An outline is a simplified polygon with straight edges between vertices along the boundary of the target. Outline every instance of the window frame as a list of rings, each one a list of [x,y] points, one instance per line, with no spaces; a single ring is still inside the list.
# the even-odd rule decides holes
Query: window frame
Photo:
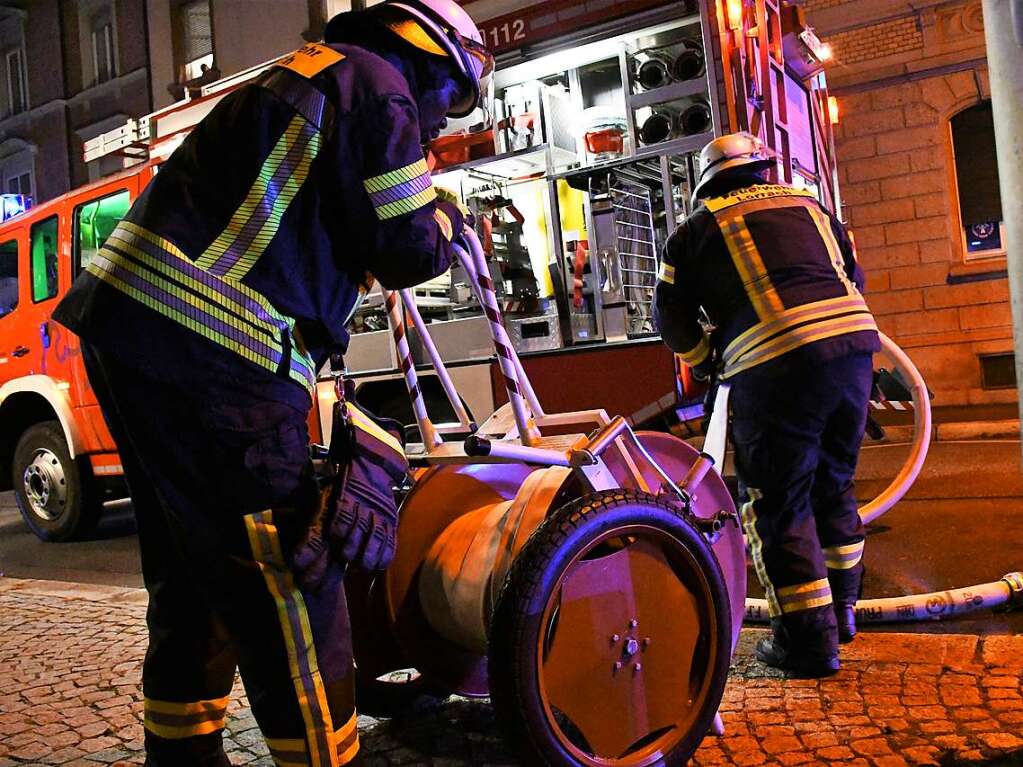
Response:
[[[114,79],[118,76],[117,71],[113,27],[113,20],[110,16],[103,15],[95,17],[102,22],[98,24],[94,21],[90,26],[90,33],[92,48],[93,76],[93,84],[97,85]],[[100,51],[98,43],[101,39],[104,47],[106,74],[105,78],[100,78]]]
[[[1000,229],[1001,247],[970,253],[967,234],[963,219],[956,143],[953,122],[957,116],[986,102],[990,102],[990,95],[986,98],[975,98],[967,103],[961,103],[952,111],[946,115],[946,124],[948,147],[950,162],[947,170],[950,181],[949,191],[950,203],[950,212],[957,235],[954,240],[958,245],[960,251],[959,268],[1005,261],[1007,257],[1005,223],[1003,210],[1003,221],[997,222]]]
[[[132,191],[127,187],[119,187],[119,188],[77,203],[72,210],[71,224],[72,234],[72,282],[84,268],[81,262],[80,217],[81,212],[86,206],[96,203],[101,203],[105,200],[123,194],[128,194],[128,210],[132,203]]]
[[[27,73],[26,75],[24,48],[19,46],[8,50],[5,54],[5,61],[7,80],[9,114],[14,115],[28,111]],[[16,106],[14,95],[14,85],[15,81],[11,64],[13,57],[18,59],[18,84],[20,101]]]
[[[15,250],[15,278],[17,282],[17,301],[10,311],[5,314],[0,314],[0,322],[13,315],[21,307],[21,289],[22,285],[21,262],[21,254],[20,250],[21,240],[21,236],[17,233],[9,239],[0,241],[0,248],[14,242]]]
[[[35,221],[29,226],[28,237],[28,258],[30,291],[33,305],[48,302],[60,296],[60,287],[59,263],[60,255],[60,214],[54,214],[45,218]],[[38,229],[51,222],[56,222],[56,236],[54,257],[56,266],[54,292],[41,298],[36,299],[35,288],[35,261],[33,256],[34,232]]]

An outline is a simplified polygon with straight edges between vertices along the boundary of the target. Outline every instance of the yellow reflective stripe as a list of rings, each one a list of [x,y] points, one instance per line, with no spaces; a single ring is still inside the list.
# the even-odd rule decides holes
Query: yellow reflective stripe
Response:
[[[354,732],[357,731],[358,717],[357,713],[353,713],[349,720],[341,727],[333,733],[333,737],[335,744],[340,744]]]
[[[206,735],[225,729],[226,725],[226,719],[211,720],[197,723],[193,725],[185,725],[175,726],[155,723],[147,715],[144,720],[144,728],[150,732],[162,738],[170,740],[177,740]]]
[[[809,322],[859,311],[868,311],[868,307],[862,297],[858,296],[846,296],[809,303],[787,309],[769,321],[755,325],[735,338],[724,351],[724,359],[726,363],[734,361],[748,352],[759,343],[791,327]]]
[[[269,217],[247,248],[245,254],[226,272],[226,276],[236,279],[241,279],[248,273],[276,235],[282,218],[308,177],[311,165],[320,150],[322,142],[319,132],[312,136],[304,149],[301,158],[275,199]]]
[[[437,199],[436,189],[432,186],[415,195],[377,207],[376,211],[379,219],[383,221],[413,212],[433,202]]]
[[[827,595],[805,600],[794,602],[787,602],[782,605],[782,613],[787,614],[825,606],[833,604],[833,600],[832,596],[829,592]]]
[[[439,208],[437,208],[434,213],[434,217],[440,228],[446,240],[449,242],[453,241],[454,237],[453,225],[451,219],[444,211]]]
[[[178,716],[185,716],[214,713],[224,713],[227,709],[229,702],[229,696],[217,699],[191,702],[185,703],[162,701],[149,698],[144,699],[144,710]]]
[[[361,747],[360,740],[356,737],[355,741],[346,749],[342,752],[338,753],[338,763],[340,767],[349,763],[356,757]]]
[[[223,231],[196,262],[202,269],[209,269],[221,258],[236,239],[261,202],[270,192],[270,182],[277,171],[298,139],[306,122],[303,116],[296,114],[292,119],[264,161],[246,197],[237,209]]]
[[[742,506],[740,513],[744,531],[749,542],[750,550],[757,576],[765,591],[765,597],[768,603],[769,614],[772,618],[781,615],[781,610],[775,590],[768,575],[763,555],[763,542],[756,528],[756,515],[754,507],[755,502],[763,497],[761,492],[755,488],[746,488],[751,500]]]
[[[783,613],[791,613],[832,604],[832,596],[828,579],[824,578],[811,582],[778,588],[777,593],[780,605]]]
[[[103,269],[97,262],[100,256],[96,256],[86,268],[89,273],[151,309],[173,320],[204,337],[217,343],[244,358],[273,372],[277,371],[277,366],[268,358],[258,354],[242,344],[215,331],[183,313],[156,300]]]
[[[828,569],[837,570],[846,570],[854,568],[861,562],[865,545],[865,540],[861,542],[842,546],[828,547],[823,549],[826,565]]]
[[[360,410],[352,403],[346,403],[349,416],[354,424],[359,428],[368,433],[373,437],[383,443],[401,456],[405,456],[405,450],[399,441],[392,435],[377,424]]]
[[[846,273],[843,256],[838,242],[832,229],[830,220],[820,208],[813,204],[806,204],[805,207],[814,223],[827,249],[833,267],[839,279],[843,284],[850,295],[859,295],[857,287],[850,279]]]
[[[777,588],[776,592],[779,597],[784,597],[816,591],[829,587],[829,581],[825,578],[812,582]]]
[[[739,190],[725,197],[712,198],[705,201],[705,205],[710,212],[716,213],[727,208],[746,203],[775,198],[796,197],[816,198],[811,191],[776,185],[759,184],[754,186]]]
[[[310,767],[338,767],[337,754],[329,738],[333,730],[325,691],[318,667],[315,647],[303,596],[297,588],[283,555],[272,513],[268,511],[244,517],[254,559],[263,574],[267,587],[277,606],[279,620],[287,650],[290,671],[294,684],[298,703],[306,728],[307,743],[310,747]],[[305,687],[304,678],[311,678],[319,715],[313,712],[312,703]],[[308,668],[307,675],[302,672],[300,656]],[[293,619],[299,622],[299,634],[294,631]],[[269,545],[264,547],[264,535]]]
[[[726,365],[725,371],[722,377],[726,379],[751,368],[777,358],[803,346],[817,341],[863,331],[877,331],[876,323],[870,314],[862,313],[827,321],[802,328],[795,328],[773,341],[758,348],[754,352],[731,365]]]
[[[679,355],[686,364],[692,367],[698,366],[706,360],[710,354],[711,348],[706,336],[703,336],[697,346],[687,352],[679,353]]]
[[[278,339],[281,329],[257,317],[247,308],[180,271],[174,269],[136,247],[129,240],[125,239],[115,230],[108,239],[104,248],[111,244],[124,251],[153,270],[159,272],[184,285],[191,290],[200,294],[211,302],[216,302],[224,308],[243,318],[249,323],[264,330],[272,339]],[[141,277],[145,275],[140,270],[134,269],[130,263],[121,262],[120,265]],[[255,336],[261,339],[265,336]]]
[[[674,285],[675,281],[675,267],[665,262],[662,262],[659,269],[657,277],[659,281],[664,282],[670,285]]]
[[[733,261],[739,274],[748,297],[760,321],[767,321],[784,310],[784,306],[771,280],[763,260],[744,219],[741,217],[720,221],[720,228]]]
[[[417,179],[424,175],[430,175],[430,170],[425,158],[406,166],[368,179],[363,182],[367,192],[372,194],[386,190]]]

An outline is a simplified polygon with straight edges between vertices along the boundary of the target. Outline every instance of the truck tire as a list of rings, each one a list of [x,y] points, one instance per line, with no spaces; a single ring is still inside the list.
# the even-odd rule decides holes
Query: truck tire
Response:
[[[722,697],[731,659],[732,632],[728,593],[714,552],[685,515],[651,495],[616,489],[586,496],[556,511],[534,533],[516,561],[497,604],[490,631],[489,671],[492,702],[510,743],[517,745],[522,763],[538,767],[683,767],[694,753],[710,727]],[[630,717],[639,697],[646,717]]]
[[[94,530],[100,515],[102,504],[89,464],[84,459],[72,459],[59,421],[45,421],[31,426],[21,435],[15,448],[12,469],[12,480],[18,507],[23,518],[35,535],[43,541],[60,542],[82,538]]]

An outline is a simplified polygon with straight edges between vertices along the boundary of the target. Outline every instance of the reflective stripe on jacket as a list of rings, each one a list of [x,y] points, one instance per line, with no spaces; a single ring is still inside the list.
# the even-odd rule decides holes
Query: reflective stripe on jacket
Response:
[[[392,289],[411,287],[446,271],[453,255],[451,241],[464,225],[458,207],[438,200],[423,153],[418,110],[408,82],[397,68],[374,53],[355,46],[310,44],[283,59],[252,83],[224,97],[163,165],[93,261],[86,266],[53,317],[96,346],[120,355],[124,361],[188,384],[213,376],[271,375],[311,390],[316,371],[330,353],[347,349],[346,323],[373,278]]]
[[[712,350],[716,351],[726,379],[800,349],[823,360],[844,354],[879,350],[877,326],[862,295],[863,277],[844,227],[820,206],[809,191],[747,182],[704,202],[669,240],[660,269],[654,305],[659,328],[667,344],[692,367],[707,366]],[[709,336],[700,321],[703,316],[716,330]]]

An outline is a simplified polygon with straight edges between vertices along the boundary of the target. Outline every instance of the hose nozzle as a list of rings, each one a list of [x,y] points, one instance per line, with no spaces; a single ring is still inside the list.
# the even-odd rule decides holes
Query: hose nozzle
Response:
[[[1019,608],[1023,608],[1023,573],[1017,572],[1006,574],[1001,580],[1008,585],[1010,592],[1009,604],[1013,607]]]

